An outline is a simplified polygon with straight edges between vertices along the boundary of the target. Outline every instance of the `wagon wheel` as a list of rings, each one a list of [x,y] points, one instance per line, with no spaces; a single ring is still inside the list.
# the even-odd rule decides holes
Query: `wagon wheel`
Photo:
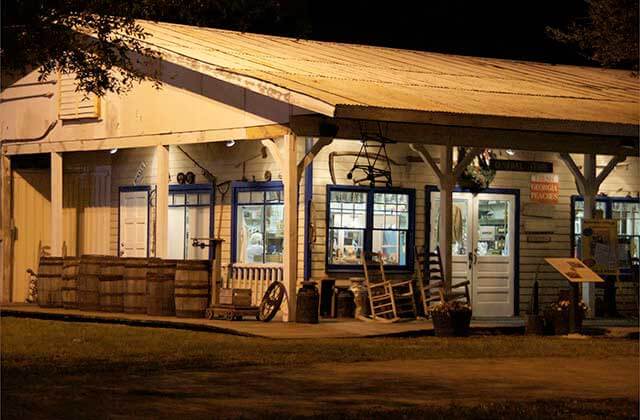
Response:
[[[258,314],[259,320],[266,322],[272,320],[280,308],[286,291],[283,284],[277,281],[270,284],[265,293],[260,305]]]

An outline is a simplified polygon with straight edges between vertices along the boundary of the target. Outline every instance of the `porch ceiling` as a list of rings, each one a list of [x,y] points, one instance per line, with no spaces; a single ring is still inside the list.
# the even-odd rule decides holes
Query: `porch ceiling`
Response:
[[[139,21],[150,35],[145,41],[150,47],[162,53],[164,58],[230,82],[326,116],[338,118],[491,128],[637,137],[640,120],[638,79],[626,71],[452,55],[357,45],[310,41],[164,23]]]

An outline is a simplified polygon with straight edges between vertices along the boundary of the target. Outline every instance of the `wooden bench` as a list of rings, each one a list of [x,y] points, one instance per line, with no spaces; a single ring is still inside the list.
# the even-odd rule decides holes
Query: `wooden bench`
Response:
[[[249,263],[234,263],[227,266],[227,274],[223,276],[222,287],[225,288],[251,289],[252,293],[251,302],[251,306],[258,306],[260,303],[269,285],[274,281],[283,281],[283,268],[282,264],[274,263],[261,264]]]

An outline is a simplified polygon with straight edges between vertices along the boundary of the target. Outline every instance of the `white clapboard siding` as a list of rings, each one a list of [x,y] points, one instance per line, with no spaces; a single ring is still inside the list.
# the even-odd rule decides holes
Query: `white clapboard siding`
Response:
[[[77,89],[77,83],[73,74],[65,74],[59,73],[58,96],[58,117],[62,120],[68,120],[90,118],[100,118],[100,99],[96,95],[82,91]]]

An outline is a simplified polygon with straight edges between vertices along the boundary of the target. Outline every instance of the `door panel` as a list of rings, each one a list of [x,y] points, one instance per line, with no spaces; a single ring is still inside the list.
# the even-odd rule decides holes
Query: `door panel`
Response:
[[[184,259],[185,244],[184,242],[185,236],[185,207],[169,207],[168,212],[168,229],[169,233],[168,240],[168,258],[175,259]]]
[[[120,191],[120,234],[119,255],[125,257],[144,257],[148,256],[148,190],[140,191]]]
[[[205,248],[195,247],[191,245],[191,238],[206,238],[210,237],[210,207],[187,207],[188,219],[187,246],[187,259],[209,259],[209,248]]]
[[[515,222],[515,199],[512,195],[486,194],[479,194],[474,200],[474,250],[475,254],[472,285],[473,305],[474,314],[480,317],[513,316],[513,273],[514,263],[513,259]]]

